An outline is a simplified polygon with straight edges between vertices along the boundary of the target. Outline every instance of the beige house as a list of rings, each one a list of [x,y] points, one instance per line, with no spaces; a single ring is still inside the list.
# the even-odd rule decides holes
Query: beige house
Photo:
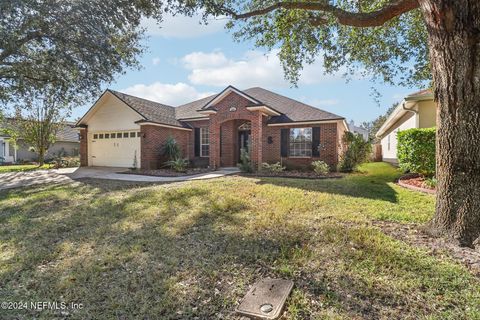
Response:
[[[380,128],[376,135],[380,140],[382,151],[382,155],[383,161],[389,162],[394,164],[398,164],[397,155],[397,134],[399,131],[413,128],[428,128],[436,126],[436,112],[437,106],[433,99],[433,95],[431,90],[427,89],[409,95],[399,104],[386,121]]]

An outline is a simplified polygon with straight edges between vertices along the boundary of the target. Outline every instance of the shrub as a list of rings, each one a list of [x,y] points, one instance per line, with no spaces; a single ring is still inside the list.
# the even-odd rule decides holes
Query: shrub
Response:
[[[252,167],[249,153],[243,148],[241,149],[240,162],[238,166],[241,171],[249,173],[249,172],[253,172],[253,168]]]
[[[167,161],[166,164],[171,167],[174,171],[179,172],[185,172],[189,164],[189,162],[187,159],[178,158],[176,159]]]
[[[431,188],[436,188],[437,182],[436,178],[434,177],[430,177],[432,178],[426,178],[423,183],[426,187]]]
[[[80,166],[80,159],[77,157],[69,157],[61,156],[61,154],[56,156],[55,156],[51,162],[52,163],[54,168],[58,169],[61,168],[65,168],[76,167]]]
[[[397,157],[399,162],[399,166],[404,170],[420,174],[429,177],[433,176],[435,173],[435,128],[414,129],[416,128],[397,132]]]
[[[344,172],[351,172],[356,170],[359,164],[367,161],[369,156],[371,152],[371,145],[369,141],[365,141],[362,136],[358,134],[354,134],[350,132],[345,132],[343,137],[343,141],[346,146],[346,150],[341,157],[339,165],[339,171]]]
[[[318,160],[313,162],[312,163],[313,169],[316,174],[321,175],[326,175],[329,173],[330,169],[328,165],[323,161]]]
[[[278,173],[283,172],[286,168],[283,166],[278,162],[273,164],[263,163],[261,165],[261,171],[263,171],[273,173]]]
[[[180,148],[175,139],[171,136],[169,137],[168,137],[163,148],[164,150],[164,154],[170,161],[175,160],[181,158],[181,153]]]

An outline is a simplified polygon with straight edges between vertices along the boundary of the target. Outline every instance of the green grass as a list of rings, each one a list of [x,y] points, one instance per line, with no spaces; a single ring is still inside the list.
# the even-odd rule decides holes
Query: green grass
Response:
[[[58,301],[83,303],[84,308],[61,315],[59,311],[0,311],[1,319],[50,319],[55,316],[79,319],[238,319],[233,310],[252,283],[266,276],[292,279],[296,286],[288,300],[283,319],[480,319],[480,281],[459,264],[446,257],[436,256],[393,239],[371,225],[371,220],[389,220],[401,223],[426,222],[433,214],[435,198],[398,187],[392,182],[399,173],[387,164],[369,164],[362,167],[363,172],[342,179],[320,180],[232,177],[212,180],[163,185],[151,185],[89,180],[65,186],[42,186],[0,193],[0,301]]]
[[[44,169],[50,169],[52,166],[49,164],[44,164],[43,166],[33,165],[8,165],[0,166],[0,173],[17,172],[21,172],[37,170]]]

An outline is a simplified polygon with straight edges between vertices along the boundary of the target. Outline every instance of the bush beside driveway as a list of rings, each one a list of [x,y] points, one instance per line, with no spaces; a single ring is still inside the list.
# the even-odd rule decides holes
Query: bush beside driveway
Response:
[[[227,177],[211,180],[182,182],[165,185],[145,185],[141,183],[87,179],[69,185],[45,185],[0,192],[0,301],[60,301],[83,303],[84,309],[67,311],[70,318],[127,319],[238,319],[233,311],[251,284],[266,276],[290,279],[295,282],[295,288],[287,303],[284,319],[396,319],[400,318],[459,319],[480,319],[480,281],[462,265],[444,254],[435,254],[392,238],[373,225],[376,220],[408,225],[428,221],[434,211],[434,197],[401,188],[393,182],[400,174],[388,164],[363,165],[364,172],[340,179],[312,180],[273,178]],[[2,318],[30,318],[49,319],[61,312],[49,310],[39,311],[2,311]]]

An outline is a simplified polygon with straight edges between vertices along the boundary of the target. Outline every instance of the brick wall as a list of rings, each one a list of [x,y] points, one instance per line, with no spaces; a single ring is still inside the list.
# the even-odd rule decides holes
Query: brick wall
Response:
[[[190,141],[191,131],[167,128],[153,125],[142,125],[140,130],[142,134],[141,141],[141,169],[156,169],[162,167],[167,159],[163,154],[163,147],[168,137],[172,136],[177,142],[184,158],[189,158],[191,157],[189,145],[190,145]]]
[[[251,135],[251,159],[254,167],[258,166],[262,161],[262,143],[264,116],[257,111],[250,111],[245,108],[253,102],[235,93],[230,93],[215,106],[217,113],[210,115],[210,166],[214,168],[224,165],[231,166],[236,163],[236,156],[237,141],[235,137],[237,133],[232,132],[233,128],[238,122],[237,120],[250,121],[252,124]],[[225,143],[222,147],[222,158],[220,155],[220,133],[223,127],[225,138],[234,143]]]
[[[290,168],[298,168],[300,169],[309,167],[312,161],[319,160],[325,161],[328,164],[334,169],[338,162],[338,150],[337,123],[329,123],[325,124],[304,126],[283,126],[265,127],[263,138],[263,143],[264,147],[263,152],[263,161],[270,163],[280,162]],[[316,126],[320,127],[320,142],[321,148],[319,157],[303,158],[292,158],[288,157],[281,159],[280,142],[281,129],[286,128],[313,127],[311,126]],[[268,143],[269,136],[271,137],[272,143]]]
[[[79,149],[80,159],[80,166],[88,166],[88,129],[86,128],[84,129],[79,130],[80,138],[80,145]]]

